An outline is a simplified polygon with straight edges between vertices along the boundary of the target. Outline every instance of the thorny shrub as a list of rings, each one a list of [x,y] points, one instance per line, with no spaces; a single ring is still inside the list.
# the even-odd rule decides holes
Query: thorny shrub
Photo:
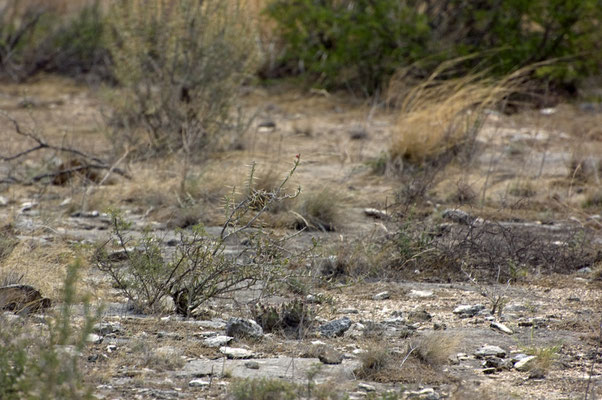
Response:
[[[227,295],[260,284],[264,293],[268,293],[273,286],[281,283],[281,272],[291,259],[302,255],[286,250],[283,246],[289,237],[277,239],[260,229],[252,229],[255,221],[275,203],[296,197],[300,189],[291,194],[284,193],[283,188],[299,164],[298,156],[288,175],[271,192],[261,194],[264,199],[263,206],[257,210],[257,192],[249,191],[241,201],[235,201],[236,194],[227,199],[226,220],[218,237],[210,237],[201,226],[195,226],[189,231],[179,230],[174,251],[167,253],[165,240],[149,232],[145,232],[140,240],[134,240],[128,231],[129,225],[117,214],[112,214],[113,236],[113,247],[119,248],[117,252],[108,251],[109,241],[98,248],[95,257],[100,269],[110,275],[117,286],[139,311],[160,312],[164,298],[171,297],[175,305],[175,312],[185,316],[190,316],[210,299]],[[245,235],[246,248],[239,254],[230,257],[225,250],[227,238]],[[255,167],[252,166],[248,186],[252,186]]]

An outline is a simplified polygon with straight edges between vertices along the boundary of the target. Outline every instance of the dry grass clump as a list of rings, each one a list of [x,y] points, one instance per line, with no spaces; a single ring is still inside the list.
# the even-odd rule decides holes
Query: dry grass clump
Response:
[[[473,188],[470,184],[460,179],[456,184],[455,190],[452,192],[448,198],[449,201],[460,204],[471,204],[477,199],[477,194]]]
[[[567,166],[569,171],[567,177],[570,181],[583,184],[586,183],[591,183],[600,184],[602,176],[602,161],[596,157],[588,156],[580,149],[576,149],[572,154]]]
[[[421,164],[428,161],[436,161],[446,154],[456,154],[462,151],[469,155],[474,146],[475,140],[486,118],[484,111],[497,106],[503,100],[516,91],[522,82],[526,71],[522,70],[500,79],[487,78],[482,72],[457,78],[446,79],[460,59],[443,64],[425,80],[410,88],[407,84],[409,71],[401,71],[391,79],[388,97],[399,106],[399,114],[389,151],[390,161],[396,163],[403,159],[414,164]]]
[[[583,202],[583,207],[586,208],[598,209],[602,209],[602,189],[598,189],[594,191],[587,194],[585,199]]]
[[[360,354],[359,358],[361,363],[360,367],[355,371],[357,378],[361,379],[378,380],[379,376],[385,373],[387,369],[391,366],[394,360],[394,356],[388,348],[387,343],[379,341],[370,344],[366,350]]]
[[[520,179],[511,183],[509,189],[509,194],[517,197],[526,198],[532,197],[536,195],[537,191],[534,184],[531,180],[527,179]]]
[[[303,219],[297,223],[301,226],[306,226],[309,228],[324,231],[335,231],[340,222],[340,195],[330,189],[327,188],[320,191],[316,191],[305,193],[300,196],[300,205],[297,212]]]
[[[438,368],[443,365],[448,363],[450,356],[457,352],[458,347],[460,343],[460,336],[444,332],[434,332],[414,339],[410,342],[410,350],[415,357],[421,361],[434,368]]]

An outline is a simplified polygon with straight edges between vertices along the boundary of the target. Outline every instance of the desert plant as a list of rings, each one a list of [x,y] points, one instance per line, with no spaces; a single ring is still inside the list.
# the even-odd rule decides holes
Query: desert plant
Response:
[[[411,340],[409,348],[413,356],[432,367],[439,367],[444,364],[448,363],[450,356],[456,352],[460,341],[460,338],[456,335],[444,332],[434,332]]]
[[[301,203],[298,209],[298,214],[302,217],[298,224],[302,226],[323,231],[334,231],[340,221],[339,214],[340,199],[338,194],[329,189],[325,189],[320,191],[316,191],[304,194],[300,198]]]
[[[61,73],[73,77],[84,73],[93,72],[105,79],[110,78],[107,54],[102,42],[102,33],[104,24],[99,1],[88,1],[71,15],[63,12],[59,2],[52,2],[9,0],[0,5],[0,74],[15,80],[22,80],[42,71]]]
[[[72,308],[79,300],[76,290],[78,275],[79,263],[70,264],[64,283],[62,303],[55,314],[47,316],[38,331],[26,319],[2,317],[2,328],[0,335],[0,398],[9,400],[28,398],[51,399],[61,398],[68,399],[77,399],[92,398],[92,391],[84,382],[79,360],[81,354],[87,343],[87,339],[100,315],[91,311],[88,303],[84,301],[85,315],[83,325],[77,327],[73,320]]]
[[[360,366],[355,372],[358,378],[363,379],[370,379],[381,373],[392,363],[394,358],[387,346],[383,343],[375,342],[368,347],[365,352],[360,353]]]
[[[292,300],[294,301],[282,303],[279,307],[260,304],[255,305],[251,310],[254,320],[263,328],[265,332],[271,332],[278,331],[287,332],[294,331],[299,339],[303,336],[303,332],[308,329],[313,320],[313,312],[306,304],[298,300]]]
[[[114,74],[122,89],[113,98],[114,111],[112,116],[116,139],[137,142],[140,138],[133,133],[140,128],[145,132],[147,144],[154,153],[164,153],[182,149],[187,155],[197,157],[224,138],[225,133],[232,130],[237,121],[233,116],[233,101],[254,60],[253,34],[238,1],[150,0],[121,0],[114,3],[109,12],[110,22],[106,37],[113,62]]]
[[[231,397],[236,400],[271,400],[275,399],[288,400],[294,400],[299,398],[303,395],[304,387],[284,380],[263,378],[259,379],[249,379],[237,380],[232,386],[230,390]]]
[[[127,232],[129,225],[116,213],[112,214],[113,243],[120,251],[111,254],[107,249],[108,241],[96,249],[95,259],[101,270],[109,274],[117,286],[138,310],[153,312],[161,310],[163,299],[169,296],[173,299],[176,313],[189,316],[210,299],[232,293],[252,286],[259,282],[269,285],[281,282],[276,277],[281,268],[288,263],[293,254],[282,248],[283,239],[277,240],[261,230],[249,231],[255,221],[276,202],[296,197],[300,190],[293,194],[283,193],[283,188],[298,166],[299,160],[297,156],[290,172],[268,196],[261,210],[254,209],[256,192],[251,192],[241,201],[227,200],[226,221],[219,236],[215,238],[209,237],[201,226],[194,226],[191,231],[180,230],[175,250],[168,258],[163,251],[164,244],[162,238],[147,232],[138,240],[134,240]],[[249,247],[233,258],[226,255],[225,244],[229,237],[245,233]],[[249,182],[253,179],[254,167],[251,167]]]
[[[268,5],[266,12],[277,24],[275,32],[281,36],[285,46],[280,69],[294,73],[305,73],[327,87],[361,88],[365,93],[374,93],[383,87],[396,68],[415,65],[415,75],[428,75],[442,61],[473,54],[472,58],[463,60],[455,72],[462,75],[478,65],[490,65],[489,75],[502,75],[535,62],[559,58],[564,62],[544,66],[532,71],[556,85],[567,85],[599,68],[599,22],[602,14],[596,0],[577,1],[539,0],[484,1],[454,0],[444,2],[412,0],[401,2],[390,0],[354,0],[296,1],[276,0]]]

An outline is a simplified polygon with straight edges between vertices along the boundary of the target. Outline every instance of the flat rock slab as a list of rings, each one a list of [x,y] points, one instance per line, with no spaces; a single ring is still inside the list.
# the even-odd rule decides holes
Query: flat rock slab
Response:
[[[277,357],[252,360],[258,368],[248,368],[248,360],[225,360],[221,359],[211,360],[194,360],[189,362],[179,371],[175,373],[176,377],[190,379],[211,376],[220,377],[223,371],[227,372],[234,378],[261,378],[294,380],[300,383],[307,382],[307,373],[316,369],[315,365],[320,365],[320,369],[314,380],[317,383],[321,383],[330,378],[334,378],[338,380],[355,380],[353,370],[360,365],[359,361],[346,359],[340,364],[331,365],[322,363],[318,358],[303,358]]]

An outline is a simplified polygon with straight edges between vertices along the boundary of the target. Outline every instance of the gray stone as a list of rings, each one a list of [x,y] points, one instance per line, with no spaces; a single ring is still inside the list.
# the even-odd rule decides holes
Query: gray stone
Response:
[[[318,351],[318,359],[324,364],[338,364],[342,363],[343,359],[343,354],[339,352],[333,348],[329,346],[322,346]]]
[[[225,355],[230,359],[245,359],[252,358],[255,354],[251,351],[246,349],[223,346],[219,349],[221,353]]]
[[[484,368],[482,371],[483,373],[488,375],[493,374],[498,371],[496,368],[492,367],[488,368]]]
[[[339,314],[358,314],[359,312],[357,309],[353,308],[344,308],[340,310],[339,309]]]
[[[245,362],[244,366],[249,369],[259,369],[260,367],[258,362],[254,361],[249,361]]]
[[[191,380],[188,385],[191,387],[205,387],[210,385],[210,382],[205,380],[199,379],[193,379],[195,380]]]
[[[374,300],[383,300],[388,299],[390,298],[390,294],[388,291],[384,291],[374,295],[372,298]]]
[[[514,332],[503,324],[498,322],[491,322],[490,326],[494,329],[495,329],[507,334],[513,334]]]
[[[528,371],[531,367],[530,363],[531,364],[536,358],[536,356],[528,356],[523,358],[519,361],[514,364],[514,368],[519,371],[523,372]]]
[[[99,217],[100,213],[98,211],[94,210],[92,211],[81,211],[75,212],[70,215],[70,217],[75,218],[95,218]]]
[[[488,345],[484,345],[478,350],[473,354],[478,358],[494,357],[498,357],[502,358],[506,356],[506,351],[501,348],[497,346]]]
[[[474,316],[480,312],[481,311],[485,309],[485,306],[481,304],[478,304],[474,305],[460,305],[456,307],[453,311],[453,313],[458,315],[461,317],[470,317]]]
[[[430,388],[426,388],[418,391],[410,391],[404,392],[405,396],[406,399],[425,400],[439,400],[440,396],[436,393],[434,389]]]
[[[87,336],[86,340],[87,342],[95,344],[99,344],[102,343],[103,339],[103,337],[98,335],[94,333],[91,333]]]
[[[350,327],[352,322],[348,317],[343,317],[343,318],[331,321],[324,324],[319,327],[320,332],[322,336],[331,338],[336,337],[342,336]]]
[[[227,325],[228,324],[224,321],[220,319],[215,320],[195,321],[197,325],[201,328],[208,329],[214,329],[218,330],[225,329]]]
[[[235,338],[248,338],[259,339],[263,337],[263,329],[255,321],[250,319],[236,318],[230,318],[226,325],[226,335]]]
[[[412,322],[424,322],[432,320],[432,315],[425,310],[419,310],[417,311],[412,311],[408,313],[408,320]]]
[[[259,364],[259,370],[246,367],[247,360],[229,359],[225,360],[221,359],[210,360],[206,359],[201,359],[190,361],[180,370],[175,373],[175,377],[185,379],[201,378],[211,376],[219,377],[222,370],[229,371],[233,378],[263,378],[292,380],[296,383],[307,384],[307,374],[311,371],[315,372],[317,364],[321,366],[313,380],[317,382],[322,382],[330,378],[339,381],[346,381],[355,380],[354,370],[360,366],[360,362],[356,360],[345,360],[340,364],[331,365],[322,363],[316,358],[273,357],[253,360]]]
[[[433,296],[435,294],[431,291],[427,290],[411,290],[409,294],[408,295],[409,297],[420,298],[428,298]]]
[[[9,202],[7,198],[3,196],[0,196],[0,207],[4,207],[4,206],[8,205]]]
[[[203,342],[205,346],[215,348],[224,346],[228,344],[233,338],[234,337],[228,336],[219,335],[219,336],[210,337],[204,340]]]
[[[376,391],[376,387],[365,383],[359,383],[357,388],[365,391],[368,392],[372,392]]]

